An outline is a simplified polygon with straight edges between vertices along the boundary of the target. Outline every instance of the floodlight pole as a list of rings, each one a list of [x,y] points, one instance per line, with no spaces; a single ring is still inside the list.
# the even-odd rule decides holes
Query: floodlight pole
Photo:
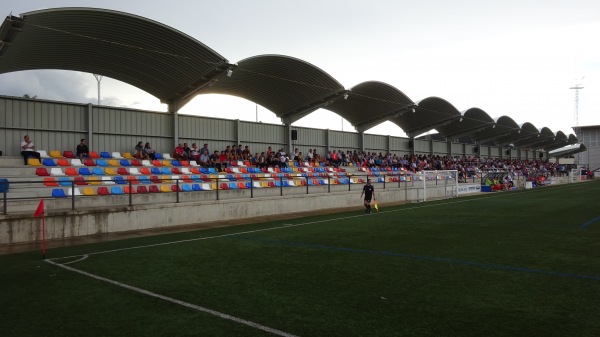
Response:
[[[97,89],[98,93],[97,98],[97,104],[100,105],[101,97],[101,81],[103,77],[102,75],[97,74],[93,74],[97,81]]]

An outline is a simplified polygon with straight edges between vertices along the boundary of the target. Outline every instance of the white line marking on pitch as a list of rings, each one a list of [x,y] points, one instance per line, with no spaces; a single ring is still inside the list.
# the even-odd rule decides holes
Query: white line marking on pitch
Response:
[[[92,278],[101,281],[127,289],[136,292],[163,300],[175,304],[206,313],[228,320],[233,321],[237,323],[242,324],[261,330],[280,336],[289,337],[298,337],[298,336],[279,330],[272,328],[250,321],[239,318],[207,308],[166,296],[162,295],[139,288],[116,281],[93,274],[62,264],[60,264],[50,260],[44,260],[47,262],[54,265]]]
[[[247,234],[288,228],[333,221],[342,220],[360,217],[369,216],[368,214],[361,214],[355,215],[308,222],[297,224],[285,224],[280,226],[262,229],[239,232],[213,236],[182,240],[146,245],[130,247],[90,253],[84,254],[89,256],[129,250],[154,247],[204,240],[222,238],[238,235]],[[503,197],[513,195],[508,193],[506,194],[487,196],[465,200],[452,201],[430,205],[425,205],[399,209],[382,211],[378,213],[386,213],[407,211],[417,209],[441,206],[445,205],[477,201],[485,199]],[[72,256],[60,257],[49,259],[52,260],[56,260],[65,259],[83,256],[84,255],[74,255]],[[542,190],[531,190],[531,192],[537,192]],[[529,193],[527,191],[521,193]]]

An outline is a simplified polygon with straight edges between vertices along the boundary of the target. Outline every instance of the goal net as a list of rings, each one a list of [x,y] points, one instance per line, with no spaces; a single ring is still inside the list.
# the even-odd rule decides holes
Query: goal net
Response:
[[[407,193],[406,200],[410,202],[421,202],[431,200],[452,198],[458,196],[458,174],[456,170],[439,170],[435,171],[422,171],[412,175],[412,185],[410,188],[410,194],[407,188]]]
[[[571,169],[569,173],[569,182],[572,183],[581,182],[581,170],[579,169]]]

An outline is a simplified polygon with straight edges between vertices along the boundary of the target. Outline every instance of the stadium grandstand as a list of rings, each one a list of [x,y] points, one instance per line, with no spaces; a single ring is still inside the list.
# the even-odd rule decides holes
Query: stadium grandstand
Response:
[[[3,190],[0,245],[40,241],[40,229],[30,223],[40,199],[45,199],[49,239],[257,217],[360,206],[355,200],[367,178],[373,180],[380,203],[416,202],[480,191],[490,173],[512,180],[511,188],[527,188],[530,181],[539,184],[569,182],[570,168],[550,161],[552,151],[570,155],[587,150],[583,147],[568,147],[579,143],[578,137],[527,122],[519,125],[509,116],[490,117],[484,110],[474,107],[461,111],[443,98],[435,97],[413,100],[391,84],[369,80],[348,88],[317,66],[287,55],[257,55],[233,63],[204,44],[179,31],[143,17],[110,10],[86,8],[54,8],[5,17],[0,29],[0,74],[33,69],[56,69],[86,72],[111,77],[148,92],[168,105],[168,113],[17,97],[0,96],[0,138],[3,142],[0,170]],[[204,94],[224,94],[244,98],[263,106],[282,119],[282,125],[181,115],[177,112],[194,97]],[[345,132],[293,126],[297,120],[322,108],[348,119],[358,132]],[[174,149],[181,143],[207,145],[211,153],[234,149],[226,159],[203,166],[195,157],[174,160]],[[408,138],[368,134],[369,129],[385,121],[395,123],[407,134]],[[19,145],[26,134],[32,139],[41,158],[30,158],[24,166]],[[140,141],[151,144],[157,155],[155,159],[134,158],[135,145]],[[278,163],[269,166],[259,165],[253,157],[272,148]],[[89,156],[83,160],[73,155],[80,139],[88,140]],[[247,146],[252,156],[242,156],[234,150],[240,145]],[[499,181],[495,190],[504,190],[508,186]],[[436,136],[418,137],[435,129]]]

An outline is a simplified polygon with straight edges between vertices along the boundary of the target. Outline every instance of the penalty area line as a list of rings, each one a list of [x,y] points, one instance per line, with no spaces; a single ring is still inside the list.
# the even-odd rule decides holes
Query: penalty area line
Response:
[[[298,336],[279,330],[272,328],[247,320],[233,316],[217,311],[204,307],[183,301],[170,297],[158,294],[153,292],[129,285],[93,274],[49,260],[44,260],[47,262],[54,265],[79,274],[104,282],[138,293],[148,296],[156,298],[191,309],[209,314],[214,316],[241,324],[280,336],[287,337],[298,337]]]

